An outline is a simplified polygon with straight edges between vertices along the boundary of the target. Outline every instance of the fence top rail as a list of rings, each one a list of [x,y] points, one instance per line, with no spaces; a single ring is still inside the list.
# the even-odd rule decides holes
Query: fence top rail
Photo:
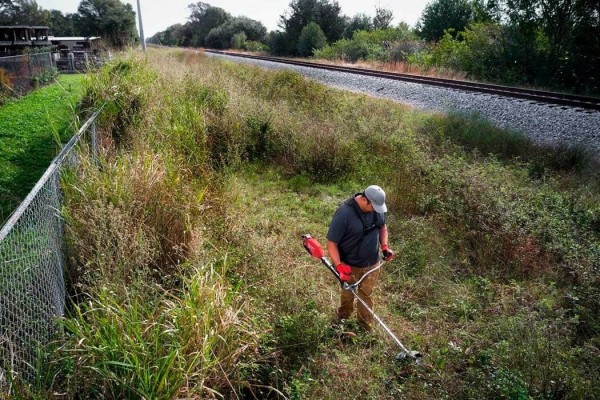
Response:
[[[49,52],[40,52],[36,53],[32,53],[19,55],[11,56],[4,56],[0,57],[0,62],[5,61],[12,61],[26,57],[37,56],[43,55],[48,56],[52,54]]]
[[[4,240],[21,217],[36,196],[52,175],[57,169],[70,152],[79,139],[87,130],[95,120],[104,107],[104,103],[81,127],[77,132],[62,149],[58,155],[53,160],[50,165],[31,191],[11,215],[0,231],[0,243]]]

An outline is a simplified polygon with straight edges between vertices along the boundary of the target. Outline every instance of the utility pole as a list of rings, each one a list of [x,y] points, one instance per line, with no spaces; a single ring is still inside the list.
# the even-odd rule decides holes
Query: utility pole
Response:
[[[137,0],[137,8],[139,25],[139,29],[140,39],[143,51],[145,52],[146,50],[146,46],[143,29],[142,17],[140,4],[140,0]]]

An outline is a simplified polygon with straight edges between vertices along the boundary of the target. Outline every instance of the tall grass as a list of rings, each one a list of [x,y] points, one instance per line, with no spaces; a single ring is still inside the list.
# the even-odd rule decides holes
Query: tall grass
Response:
[[[589,169],[548,167],[552,156],[516,135],[503,133],[474,118],[420,114],[400,105],[327,88],[287,71],[269,72],[214,60],[193,52],[152,50],[143,61],[132,55],[107,66],[89,82],[86,103],[109,102],[101,132],[102,153],[98,164],[90,162],[65,177],[71,278],[75,286],[72,311],[64,321],[66,344],[57,349],[52,366],[65,385],[48,385],[73,397],[178,398],[182,397],[299,398],[581,398],[590,393],[597,395],[595,358],[599,333],[597,292],[599,191]],[[396,349],[375,331],[374,340],[354,339],[328,326],[329,317],[337,306],[338,288],[300,246],[299,235],[309,232],[324,239],[329,218],[343,199],[375,182],[388,191],[390,240],[398,252],[397,260],[384,267],[375,308],[407,345],[426,352],[426,369],[391,362]],[[540,152],[533,159],[522,147]],[[481,132],[494,133],[491,143]],[[355,329],[353,320],[344,329]]]
[[[204,88],[172,87],[169,82],[161,82],[147,64],[129,57],[109,65],[89,80],[84,105],[107,103],[99,129],[101,149],[98,159],[84,161],[80,167],[62,176],[67,202],[64,212],[70,258],[69,277],[71,292],[70,312],[63,321],[64,332],[56,341],[62,343],[53,351],[51,368],[57,378],[49,384],[51,389],[63,391],[70,397],[158,398],[227,396],[244,386],[244,381],[235,377],[240,374],[237,361],[255,347],[255,335],[242,299],[228,282],[225,254],[205,249],[205,233],[212,193],[220,188],[207,157],[202,114],[219,107]],[[163,94],[159,97],[150,97],[153,90]],[[190,99],[182,103],[180,96]]]
[[[415,337],[416,344],[430,346],[435,370],[441,374],[430,389],[420,387],[417,373],[397,384],[436,399],[441,396],[475,397],[532,395],[540,398],[566,390],[576,398],[582,396],[581,386],[590,389],[586,368],[577,368],[576,350],[566,346],[566,341],[578,336],[570,318],[573,305],[563,299],[573,296],[581,287],[594,288],[598,258],[597,207],[598,193],[593,170],[585,159],[557,166],[552,160],[562,151],[539,148],[519,135],[499,131],[482,121],[458,116],[417,116],[387,102],[373,102],[320,87],[289,77],[287,72],[263,76],[254,69],[233,72],[270,103],[278,106],[269,121],[272,130],[266,130],[265,148],[276,149],[267,160],[283,171],[283,177],[301,174],[313,182],[353,182],[356,188],[377,180],[390,191],[391,227],[398,229],[393,219],[400,218],[406,230],[391,239],[396,242],[403,238],[400,257],[401,266],[412,274],[387,287],[391,292],[415,291],[414,306],[407,310],[411,323],[423,329]],[[250,218],[239,217],[226,232],[232,241],[254,253],[269,254],[256,247],[262,238],[251,230],[285,237],[282,252],[294,239],[282,231],[281,215],[274,211],[256,216],[251,227],[242,224]],[[289,327],[283,337],[296,330],[295,323],[305,311],[299,306],[290,309],[289,291],[276,288],[286,282],[276,272],[268,294],[258,292],[280,305],[279,312],[292,317],[283,324]],[[510,324],[512,313],[533,313],[539,306],[547,310],[523,330],[532,336],[492,335],[500,307],[500,323]],[[498,346],[504,341],[507,346],[530,349],[526,359],[545,359],[546,374],[542,377],[523,363],[517,351],[500,353]],[[587,302],[577,313],[588,325],[585,342],[598,335],[598,327],[587,313],[598,305]],[[536,282],[562,282],[557,291],[536,292],[527,285]],[[482,387],[470,388],[465,370],[483,375]],[[519,296],[531,296],[530,303],[512,302],[511,282],[517,282]],[[428,332],[426,315],[433,315],[440,333]],[[288,132],[301,140],[286,139],[280,148],[271,143]],[[316,359],[308,379],[324,378]],[[294,88],[294,93],[310,93],[308,103],[287,92],[286,86]],[[331,122],[334,126],[335,146],[324,140]],[[424,223],[427,236],[414,235],[412,228]],[[553,318],[563,318],[564,330],[554,329]],[[320,326],[302,322],[307,332],[318,332]],[[326,394],[305,387],[303,391],[317,398]],[[546,345],[531,345],[536,337],[546,338]],[[299,220],[290,219],[291,228],[297,235]],[[541,177],[533,172],[541,165],[548,166]],[[291,373],[290,382],[300,378],[300,386],[308,381]],[[316,142],[328,150],[320,152],[312,146]],[[255,195],[264,198],[264,183]],[[446,345],[449,340],[462,342],[454,347]],[[256,264],[269,263],[268,259],[258,258]],[[316,349],[303,349],[304,354],[313,354]],[[345,167],[334,174],[336,163]],[[316,163],[324,157],[330,158],[325,164]],[[265,272],[251,270],[261,278]],[[305,190],[299,190],[301,198],[306,198]],[[303,342],[300,334],[296,334],[298,344]],[[319,190],[307,192],[319,197]],[[337,149],[352,149],[347,154]],[[247,90],[243,85],[235,93]],[[294,209],[290,204],[279,207]]]
[[[600,162],[591,150],[585,148],[580,145],[570,145],[566,143],[559,143],[555,145],[543,145],[537,144],[520,132],[507,132],[494,126],[476,114],[471,116],[458,113],[454,113],[447,116],[434,115],[422,128],[427,131],[433,143],[437,146],[443,148],[445,152],[452,151],[451,146],[459,145],[463,149],[486,156],[492,155],[502,160],[514,161],[515,159],[530,163],[529,170],[531,177],[542,178],[546,170],[553,171],[574,171],[582,173],[593,180],[597,180],[596,171]]]
[[[230,381],[235,381],[237,359],[247,349],[254,346],[250,336],[240,334],[244,327],[243,304],[236,300],[235,295],[224,283],[222,276],[225,270],[217,271],[215,264],[203,265],[187,265],[191,269],[180,290],[165,291],[155,287],[157,298],[149,302],[146,295],[130,294],[124,298],[104,287],[87,301],[74,306],[73,315],[62,323],[70,341],[63,346],[62,354],[73,361],[72,370],[67,376],[68,382],[67,388],[72,395],[95,392],[109,398],[148,398],[165,399],[214,395],[217,388],[235,389]]]

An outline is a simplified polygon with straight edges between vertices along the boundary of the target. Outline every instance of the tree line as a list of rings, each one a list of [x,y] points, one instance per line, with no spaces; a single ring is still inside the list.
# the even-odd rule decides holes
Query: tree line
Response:
[[[528,85],[595,95],[600,95],[600,0],[432,0],[425,8],[416,26],[412,29],[404,22],[392,27],[393,13],[388,9],[376,7],[373,17],[362,12],[351,17],[344,15],[336,0],[292,0],[280,18],[277,31],[268,32],[261,22],[244,17],[234,17],[223,9],[201,2],[189,5],[191,15],[186,23],[173,25],[151,37],[148,42],[173,46],[208,47],[222,49],[234,48],[255,51],[264,51],[274,55],[314,57],[354,62],[360,60],[402,63],[422,69],[446,69],[459,72],[469,78],[512,85]]]
[[[360,13],[350,17],[345,15],[336,0],[292,0],[280,18],[277,30],[269,32],[261,22],[243,16],[235,17],[223,9],[203,2],[189,4],[190,15],[185,23],[173,25],[149,38],[147,42],[165,45],[224,49],[233,48],[251,51],[263,51],[275,55],[313,57],[354,62],[360,60],[399,63],[422,70],[437,69],[456,71],[469,78],[512,85],[526,85],[596,95],[600,95],[600,0],[432,0],[425,8],[416,26],[412,28],[403,22],[392,26],[394,16],[390,10],[376,6],[373,15]],[[109,46],[121,47],[136,43],[138,39],[135,23],[135,13],[130,5],[118,0],[82,0],[76,13],[63,14],[60,10],[44,10],[33,0],[0,0],[0,25],[49,25],[54,36],[101,36]]]
[[[214,7],[207,3],[197,2],[188,6],[190,13],[188,20],[185,24],[175,24],[149,38],[146,42],[171,46],[198,47],[207,47],[220,49],[239,48],[254,50],[266,50],[267,28],[260,22],[243,16],[234,18],[230,13],[219,7]]]
[[[35,0],[0,0],[0,25],[40,25],[50,27],[50,31],[53,36],[100,36],[108,46],[119,48],[136,43],[139,39],[136,28],[135,13],[131,5],[117,0],[81,0],[76,13],[64,13],[59,10],[47,10],[39,6]]]

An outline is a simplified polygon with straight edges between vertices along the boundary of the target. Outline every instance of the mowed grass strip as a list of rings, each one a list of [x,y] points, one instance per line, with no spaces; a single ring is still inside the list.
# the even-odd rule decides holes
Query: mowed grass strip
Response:
[[[74,108],[83,93],[83,75],[61,75],[56,83],[37,90],[22,98],[0,107],[0,221],[4,221],[35,184],[58,151],[57,138],[62,142],[68,139],[72,134],[71,126]]]

